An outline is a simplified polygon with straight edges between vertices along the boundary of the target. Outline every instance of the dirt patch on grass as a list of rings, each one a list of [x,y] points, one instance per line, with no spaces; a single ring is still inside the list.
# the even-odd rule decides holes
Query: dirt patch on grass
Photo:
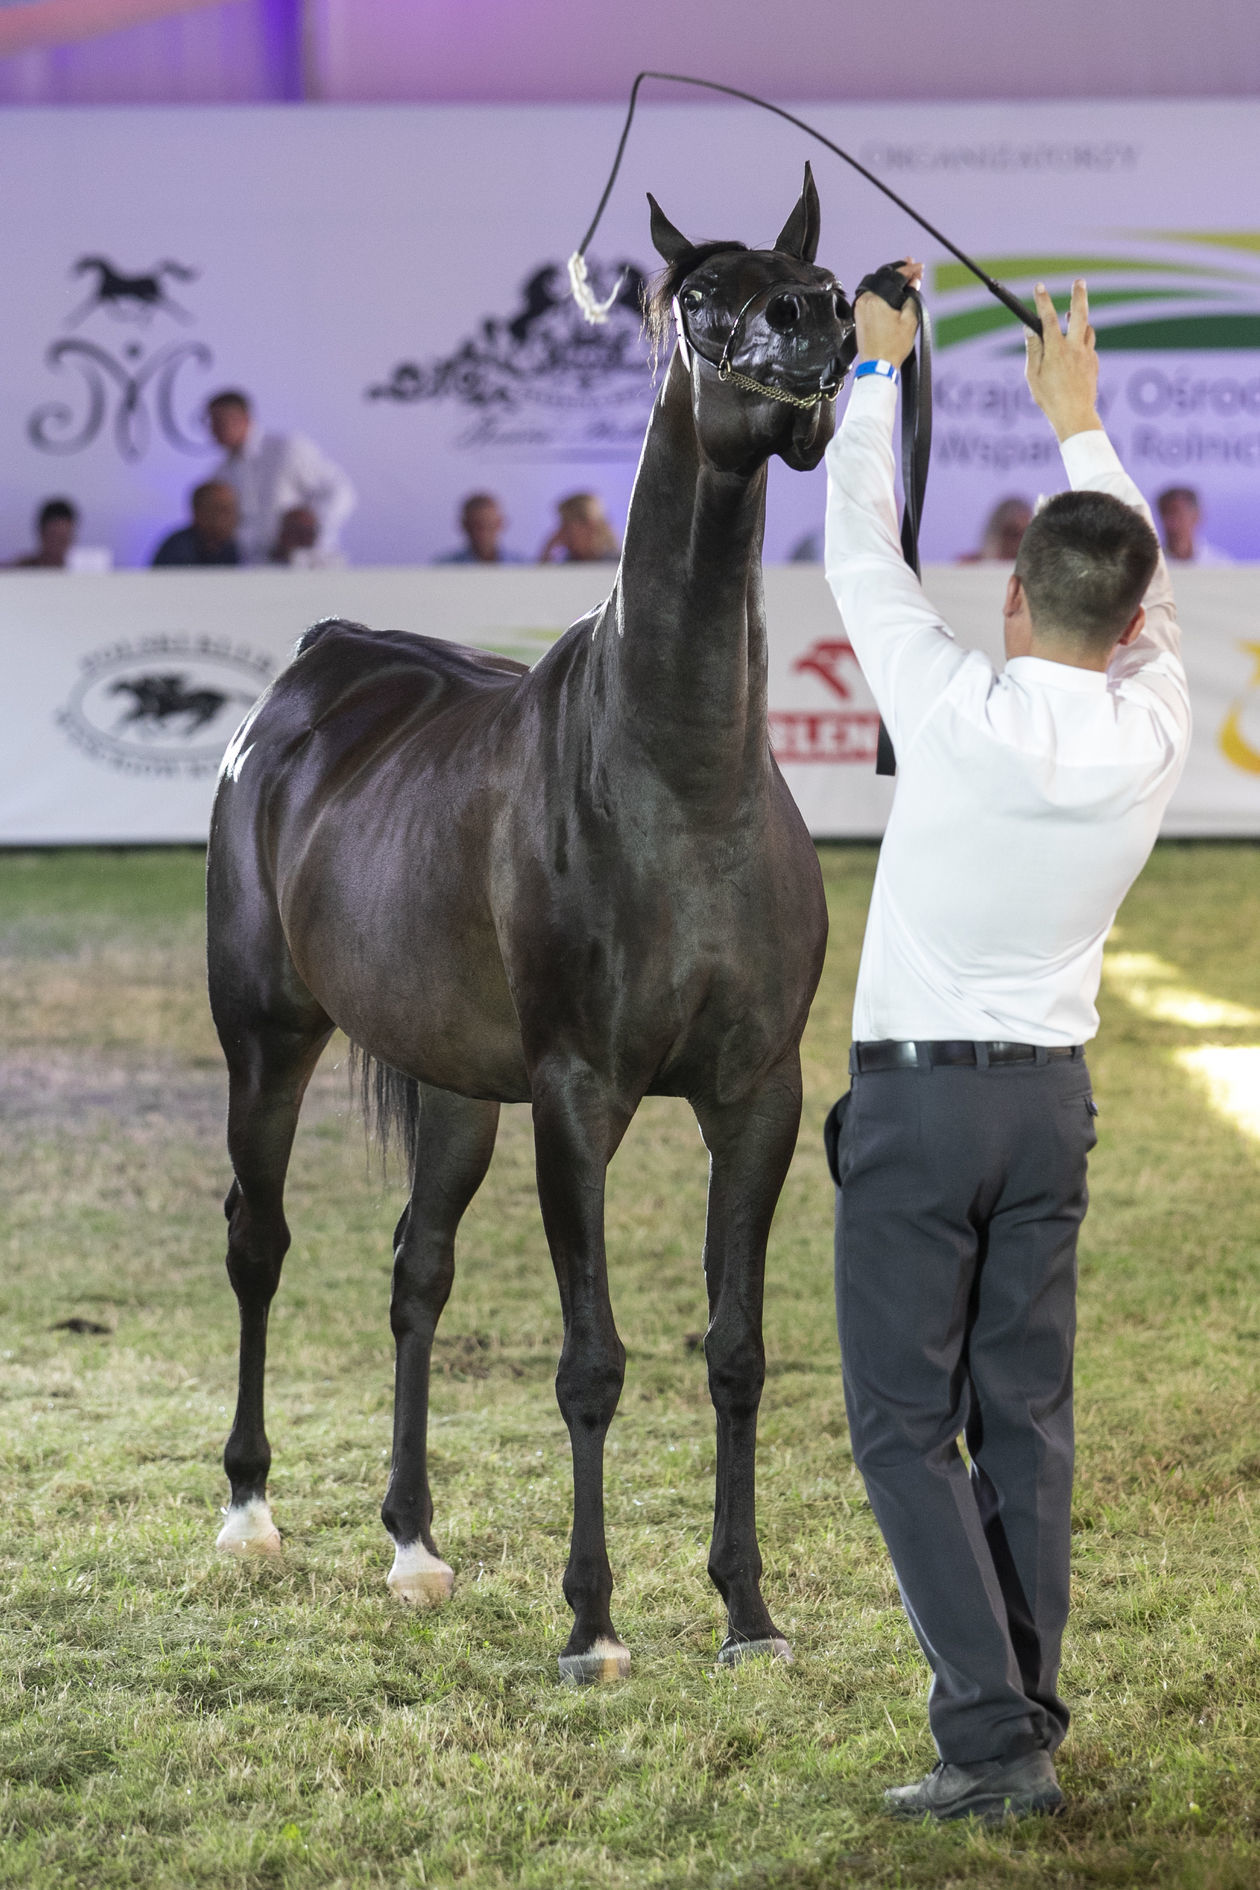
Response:
[[[207,1063],[191,1065],[176,1058],[144,1053],[48,1047],[0,1052],[0,1123],[7,1133],[92,1132],[107,1126],[147,1141],[165,1132],[178,1137],[222,1139],[226,1117],[227,1079],[224,1068]],[[302,1110],[303,1123],[351,1118],[351,1084],[341,1060],[320,1066],[309,1087]]]

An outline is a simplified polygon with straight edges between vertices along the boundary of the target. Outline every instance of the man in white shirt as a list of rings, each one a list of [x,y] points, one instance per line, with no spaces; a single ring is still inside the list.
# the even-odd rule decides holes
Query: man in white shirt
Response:
[[[1185,758],[1191,715],[1170,586],[1146,506],[1103,432],[1096,410],[1097,360],[1083,282],[1076,283],[1065,337],[1043,286],[1036,293],[1045,339],[1029,336],[1027,383],[1058,436],[1072,490],[1049,501],[1028,526],[1004,600],[1006,670],[958,646],[900,554],[892,440],[900,365],[912,347],[917,317],[866,294],[856,305],[859,363],[845,420],[828,450],[827,577],[896,750],[899,777],[872,896],[855,1001],[852,1086],[829,1122],[829,1149],[837,1182],[836,1299],[853,1450],[933,1677],[928,1713],[941,1761],[925,1779],[885,1794],[890,1812],[900,1817],[1007,1817],[1061,1806],[1052,1757],[1069,1722],[1056,1688],[1069,1578],[1075,1258],[1095,1111],[1082,1046],[1094,1033],[1103,944],[1118,905],[1147,858]]]
[[[206,420],[213,438],[225,449],[225,458],[209,477],[230,484],[237,494],[240,519],[238,537],[245,563],[265,563],[273,557],[284,515],[297,507],[308,508],[318,521],[318,535],[304,562],[314,565],[335,565],[344,562],[338,543],[340,530],[356,507],[357,495],[346,474],[303,435],[264,433],[254,419],[248,395],[232,388],[214,395],[206,406]]]

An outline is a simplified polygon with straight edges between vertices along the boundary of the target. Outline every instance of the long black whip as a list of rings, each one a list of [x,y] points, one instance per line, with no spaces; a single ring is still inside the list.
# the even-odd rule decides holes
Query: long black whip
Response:
[[[877,188],[966,267],[1023,324],[1040,337],[1043,328],[1039,316],[1013,292],[991,275],[854,157],[807,122],[782,107],[749,92],[717,82],[685,75],[645,70],[636,75],[631,90],[628,109],[611,171],[593,219],[568,265],[575,297],[591,319],[599,319],[609,304],[597,304],[587,282],[585,254],[601,220],[615,184],[626,147],[642,83],[648,78],[705,89],[746,102],[773,113],[825,146]]]

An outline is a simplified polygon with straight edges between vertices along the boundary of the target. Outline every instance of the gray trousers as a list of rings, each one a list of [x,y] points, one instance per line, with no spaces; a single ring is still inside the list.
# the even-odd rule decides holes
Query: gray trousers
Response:
[[[929,1719],[941,1759],[959,1764],[1058,1747],[1069,1715],[1056,1690],[1069,1598],[1070,1507],[1073,1463],[1072,1381],[1077,1235],[1087,1205],[1086,1158],[1096,1139],[1088,1071],[1078,1057],[1032,1064],[899,1070],[854,1075],[837,1145],[836,1294],[846,1400],[854,1456],[892,1560],[908,1615],[932,1670]],[[970,1472],[957,1445],[965,1437]]]

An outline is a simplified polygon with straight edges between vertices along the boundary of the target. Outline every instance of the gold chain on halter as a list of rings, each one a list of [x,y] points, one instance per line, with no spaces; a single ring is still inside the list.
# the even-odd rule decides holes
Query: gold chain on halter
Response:
[[[839,389],[821,390],[808,397],[798,396],[769,384],[761,383],[731,367],[724,358],[717,368],[718,377],[721,382],[731,381],[741,388],[759,393],[779,402],[807,411],[820,404],[824,399],[834,402]]]

